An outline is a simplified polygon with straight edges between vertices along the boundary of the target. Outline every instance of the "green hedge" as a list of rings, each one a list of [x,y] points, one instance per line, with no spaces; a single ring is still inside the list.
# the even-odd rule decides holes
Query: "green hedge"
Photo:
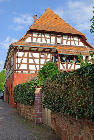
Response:
[[[46,81],[43,86],[43,91],[44,99],[43,104],[46,108],[50,109],[54,112],[60,112],[64,115],[69,115],[77,119],[80,118],[85,118],[94,121],[94,64],[89,66],[83,67],[75,71],[67,73],[63,73],[55,76],[51,79],[47,80]]]
[[[14,101],[18,103],[21,103],[27,105],[33,105],[35,96],[35,88],[37,84],[37,80],[33,80],[33,81],[26,83],[20,84],[16,86],[15,87],[13,92],[14,94]]]
[[[14,101],[18,103],[21,103],[27,105],[32,105],[34,102],[35,92],[35,88],[38,87],[42,86],[44,81],[48,78],[53,76],[58,73],[59,73],[58,66],[56,66],[56,64],[52,62],[50,62],[50,61],[46,63],[39,72],[38,79],[39,80],[32,80],[31,82],[20,84],[15,87],[13,92],[14,94]]]
[[[46,63],[41,69],[38,74],[38,78],[41,85],[43,85],[44,81],[48,78],[50,78],[59,73],[58,66],[54,63],[51,61],[50,61]]]

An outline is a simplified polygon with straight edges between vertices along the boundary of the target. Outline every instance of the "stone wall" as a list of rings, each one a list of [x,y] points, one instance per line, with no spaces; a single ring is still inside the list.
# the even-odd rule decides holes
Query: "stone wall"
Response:
[[[94,140],[94,122],[91,122],[87,120],[82,119],[84,120],[76,120],[70,117],[64,117],[60,115],[62,114],[56,113],[51,113],[51,126],[54,131],[55,129],[56,134],[60,136],[62,140]]]
[[[35,94],[35,98],[34,105],[32,106],[22,104],[18,103],[17,104],[17,110],[19,114],[23,117],[27,119],[35,122],[36,123],[42,123],[42,97],[41,88],[37,88],[39,89],[36,89]]]
[[[34,121],[35,111],[34,110],[34,106],[30,106],[18,103],[17,104],[17,108],[18,114],[27,119],[30,120]]]

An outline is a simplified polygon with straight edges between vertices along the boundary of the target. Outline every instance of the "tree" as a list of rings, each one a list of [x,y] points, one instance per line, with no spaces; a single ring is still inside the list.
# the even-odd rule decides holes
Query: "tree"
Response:
[[[92,23],[90,27],[90,32],[93,33],[94,33],[94,15],[93,18],[90,20]],[[94,6],[93,8],[93,15],[94,13]]]
[[[78,56],[78,57],[80,64],[81,68],[82,67],[90,65],[89,61],[88,63],[88,58],[85,58],[85,60],[83,60],[83,55],[81,54],[79,55]],[[92,54],[89,55],[92,56]]]
[[[3,69],[0,73],[0,91],[3,91],[4,90],[4,86],[6,79],[6,71],[4,70]]]

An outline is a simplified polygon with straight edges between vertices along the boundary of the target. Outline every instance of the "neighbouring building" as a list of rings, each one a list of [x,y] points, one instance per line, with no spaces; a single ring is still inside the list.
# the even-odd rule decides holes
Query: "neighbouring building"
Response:
[[[11,44],[8,51],[7,57],[5,62],[4,69],[6,69],[6,76],[7,74],[5,88],[6,89],[5,94],[5,98],[7,103],[9,103],[12,107],[16,107],[16,104],[14,103],[13,92],[13,88],[18,84],[31,80],[32,78],[37,76],[38,72],[43,66],[46,62],[51,60],[57,64],[60,71],[70,71],[75,69],[80,68],[80,63],[79,63],[77,55],[82,54],[83,56],[83,60],[87,59],[91,62],[92,59],[90,55],[90,51],[93,51],[93,47],[87,42],[86,36],[68,24],[56,14],[49,8],[47,8],[43,15],[37,20],[37,15],[34,16],[34,24],[33,24],[22,38],[16,42]]]

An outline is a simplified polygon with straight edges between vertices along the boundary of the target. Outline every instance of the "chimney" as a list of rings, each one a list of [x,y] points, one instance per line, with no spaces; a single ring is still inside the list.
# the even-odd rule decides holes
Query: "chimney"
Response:
[[[34,15],[34,24],[37,20],[37,15]]]

